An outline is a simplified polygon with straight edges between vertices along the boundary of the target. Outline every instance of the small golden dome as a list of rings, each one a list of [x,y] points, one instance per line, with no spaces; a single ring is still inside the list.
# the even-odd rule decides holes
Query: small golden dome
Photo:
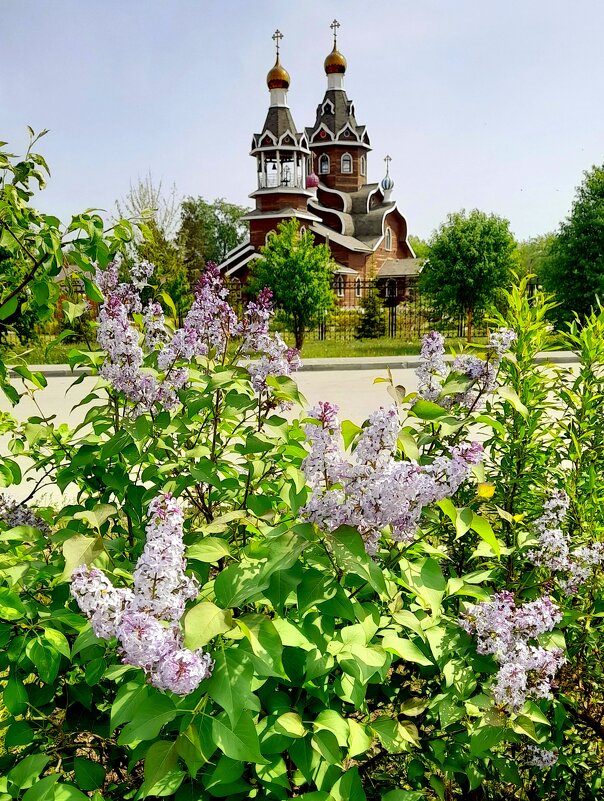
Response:
[[[347,64],[345,57],[337,50],[335,42],[332,52],[325,58],[324,66],[326,74],[330,74],[337,73],[344,74],[346,70]]]
[[[282,88],[287,89],[290,84],[290,78],[289,74],[281,64],[278,55],[274,66],[267,74],[267,84],[269,89]]]

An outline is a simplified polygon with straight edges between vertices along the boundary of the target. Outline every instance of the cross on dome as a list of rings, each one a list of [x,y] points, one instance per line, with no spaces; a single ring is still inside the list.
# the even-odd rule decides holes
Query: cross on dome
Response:
[[[385,156],[384,160],[386,164],[386,175],[389,175],[389,165],[392,160],[392,158],[388,155]]]
[[[336,20],[338,19],[334,19],[330,26],[330,27],[333,31],[334,43],[334,47],[336,46],[337,40],[337,32],[340,26],[340,23]]]
[[[283,38],[283,34],[277,29],[272,36],[272,38],[275,42],[276,49],[276,53],[277,57],[279,56],[280,44],[280,42]]]

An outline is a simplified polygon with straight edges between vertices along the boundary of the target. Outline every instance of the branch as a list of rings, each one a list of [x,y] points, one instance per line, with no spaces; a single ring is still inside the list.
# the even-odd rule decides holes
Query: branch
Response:
[[[5,229],[25,252],[34,263],[33,266],[18,286],[2,301],[1,306],[5,306],[9,302],[23,290],[33,279],[38,270],[48,256],[47,254],[36,260],[32,253],[29,250],[7,226],[0,222],[0,226]]]

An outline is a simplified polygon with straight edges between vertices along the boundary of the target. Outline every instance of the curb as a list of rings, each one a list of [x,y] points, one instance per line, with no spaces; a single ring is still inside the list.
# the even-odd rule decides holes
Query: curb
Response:
[[[397,370],[404,369],[416,369],[421,363],[419,356],[402,357],[398,356],[385,357],[350,357],[331,359],[309,359],[303,362],[300,372],[317,372],[363,370],[380,370],[388,368]],[[90,370],[83,368],[76,368],[72,370],[68,365],[62,364],[55,365],[29,365],[29,370],[41,372],[48,378],[60,378],[71,377],[76,378],[82,375],[91,375]],[[552,351],[554,352],[538,354],[537,361],[541,363],[548,362],[554,364],[572,364],[578,361],[574,353],[566,351]],[[11,378],[17,376],[11,370]],[[450,360],[453,357],[444,357]]]

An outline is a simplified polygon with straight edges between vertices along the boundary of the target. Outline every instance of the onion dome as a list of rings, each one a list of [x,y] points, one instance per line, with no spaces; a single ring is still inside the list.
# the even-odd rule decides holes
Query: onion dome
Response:
[[[280,88],[287,89],[290,84],[290,77],[288,71],[281,65],[278,54],[277,56],[275,64],[267,75],[267,85],[269,89],[275,89]]]
[[[382,180],[380,185],[383,191],[391,191],[394,187],[394,182],[391,176],[388,173]]]
[[[319,183],[319,177],[313,172],[307,176],[306,181],[306,188],[311,189],[318,187]]]
[[[337,49],[335,42],[332,52],[325,58],[324,67],[326,75],[337,73],[338,74],[344,74],[346,70],[347,64],[345,57]]]

